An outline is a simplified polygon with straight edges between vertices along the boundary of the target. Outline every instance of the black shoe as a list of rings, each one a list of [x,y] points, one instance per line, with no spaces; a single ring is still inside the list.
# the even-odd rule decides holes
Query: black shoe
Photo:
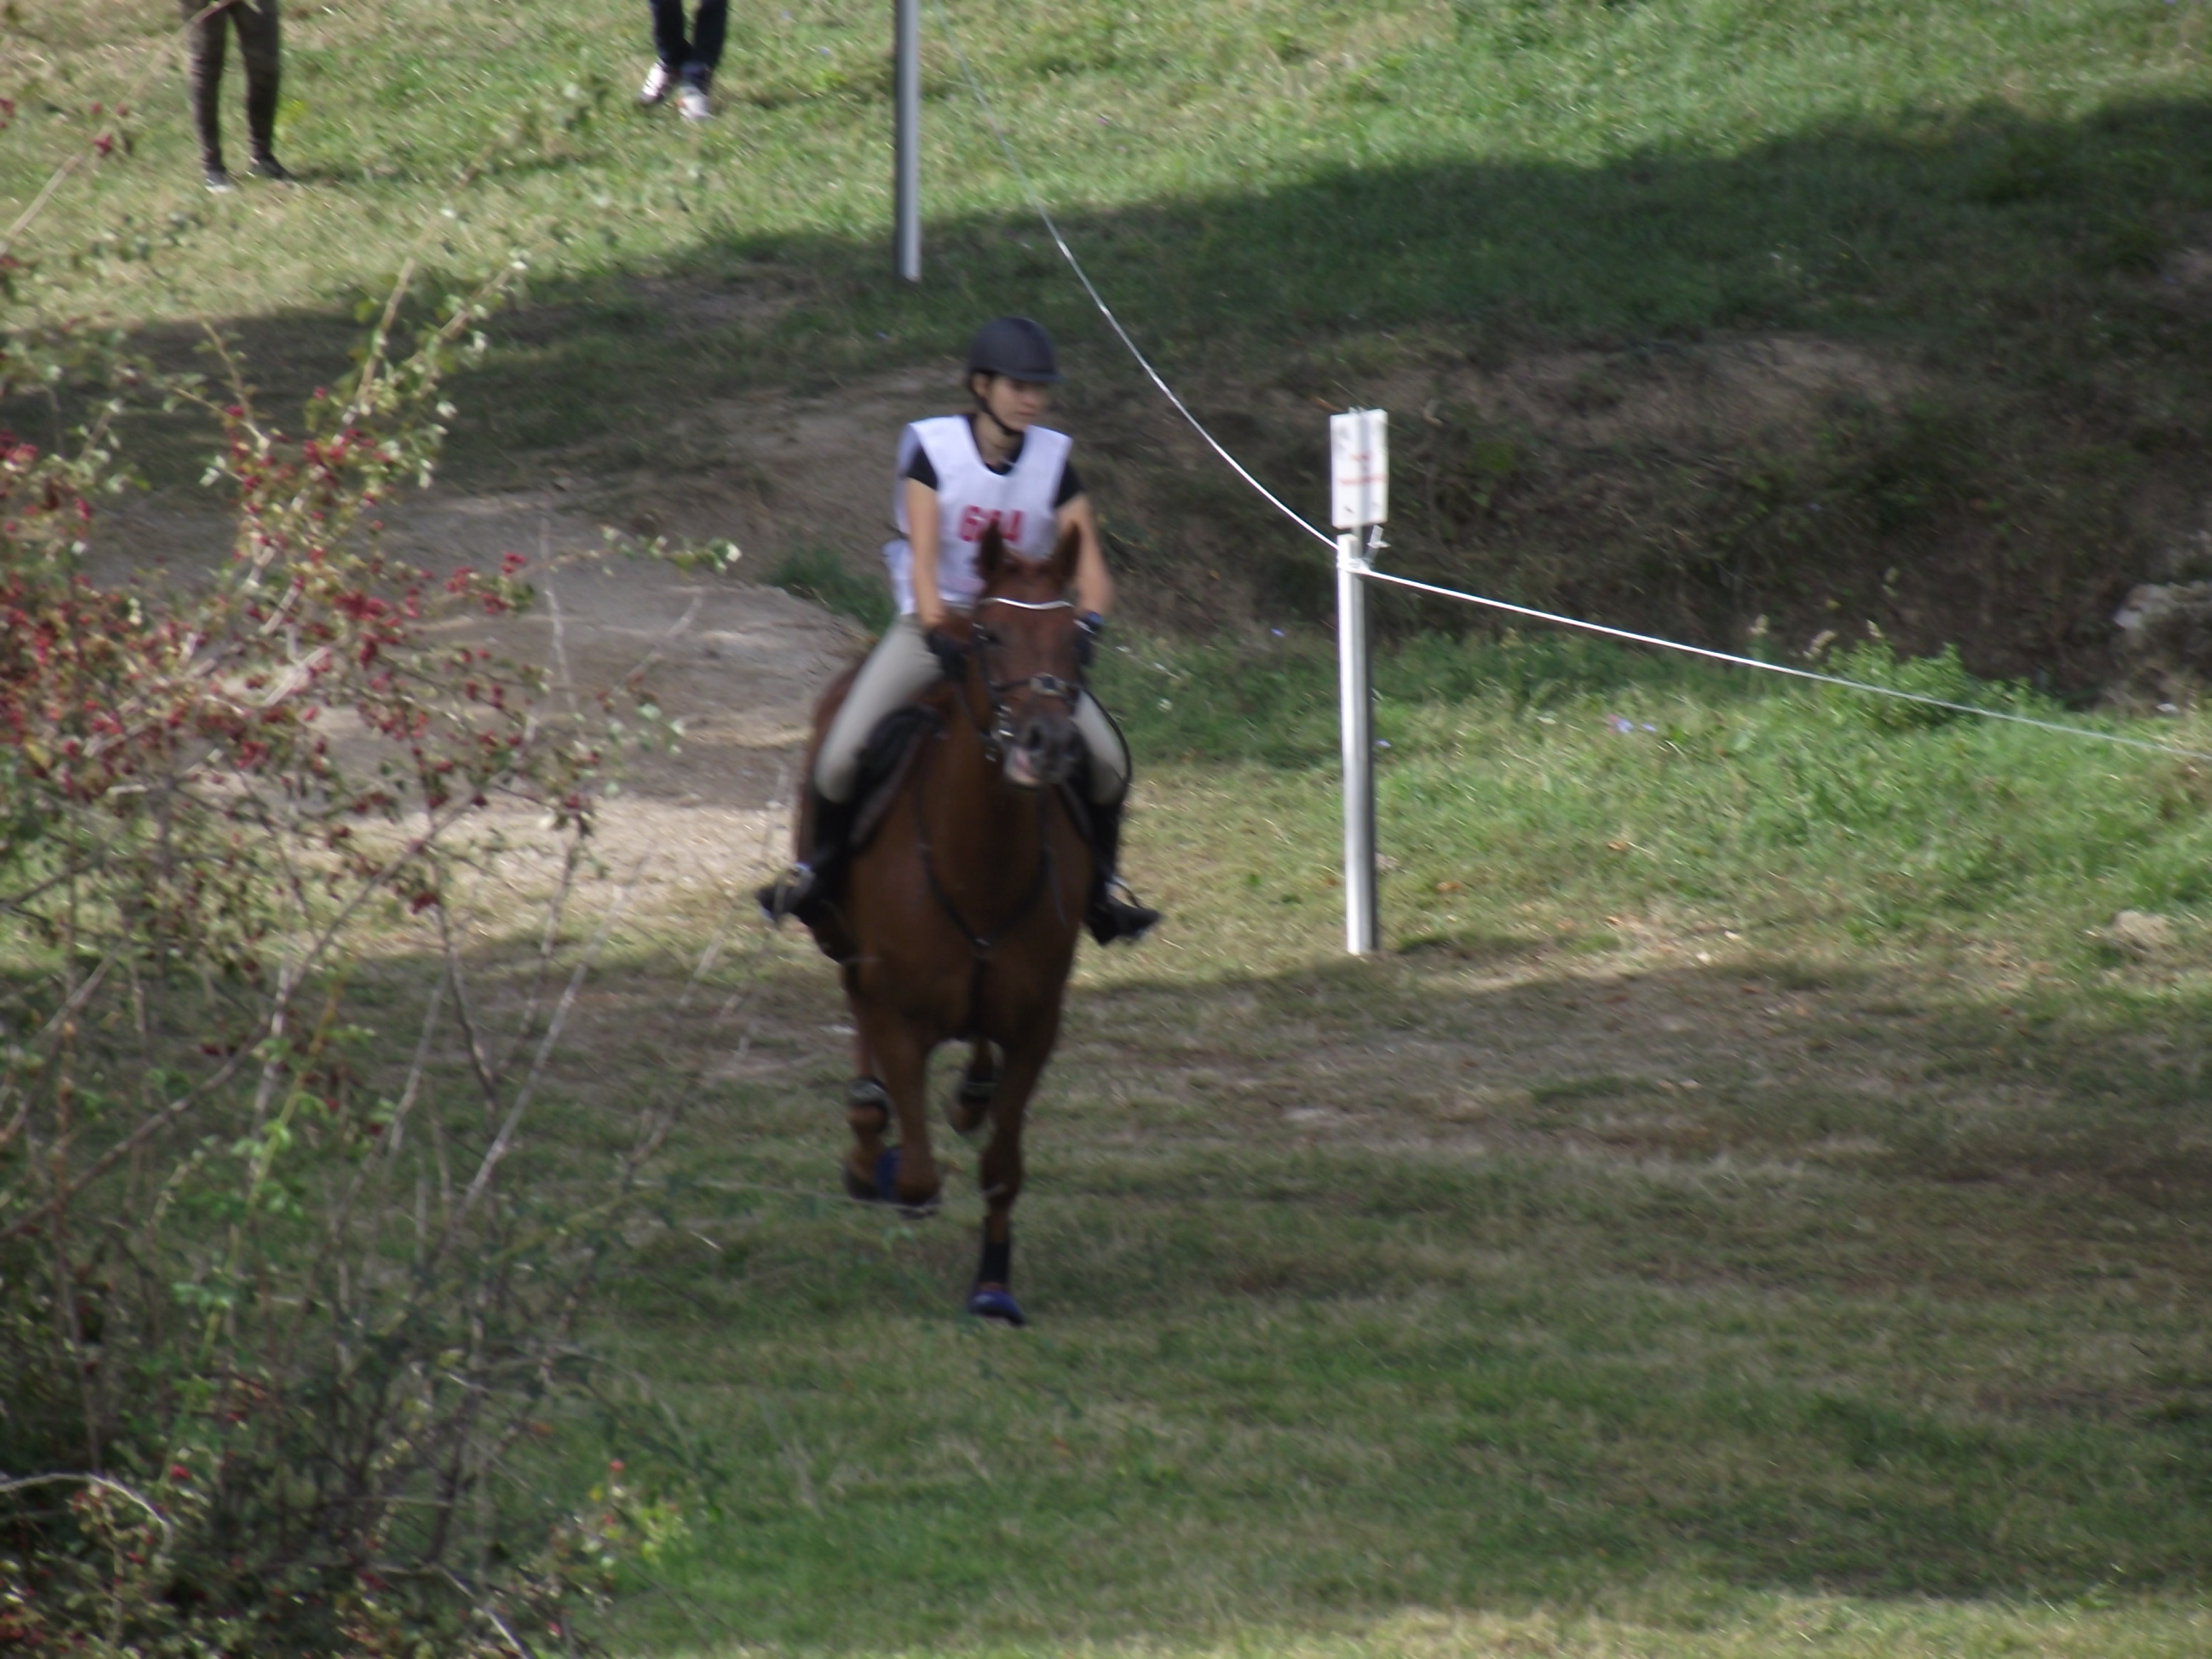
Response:
[[[811,791],[806,817],[811,822],[812,848],[807,859],[794,863],[784,875],[757,893],[757,902],[772,926],[792,915],[811,927],[839,895],[849,853],[848,841],[859,810],[855,803],[830,801]]]
[[[1159,911],[1115,896],[1115,890],[1128,891],[1116,878],[1109,878],[1093,897],[1085,920],[1094,939],[1103,946],[1121,939],[1134,943],[1141,939],[1162,918]]]
[[[296,182],[295,178],[271,154],[254,156],[248,169],[253,176],[273,182],[289,183]]]
[[[1085,920],[1094,939],[1103,945],[1121,939],[1138,941],[1160,918],[1160,913],[1133,902],[1134,897],[1116,873],[1122,816],[1127,799],[1125,795],[1108,804],[1089,803],[1089,830],[1094,859],[1094,878]]]
[[[756,891],[757,904],[771,927],[778,926],[787,915],[811,923],[811,912],[820,898],[822,884],[814,870],[805,864],[796,864],[775,881]]]

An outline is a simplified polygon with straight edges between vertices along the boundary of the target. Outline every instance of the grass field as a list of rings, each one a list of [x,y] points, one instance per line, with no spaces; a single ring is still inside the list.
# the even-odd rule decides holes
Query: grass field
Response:
[[[2109,676],[2108,617],[2131,580],[2212,573],[2196,502],[2212,487],[2203,359],[2212,349],[2212,143],[2202,6],[2153,0],[1778,6],[1746,0],[1209,3],[1172,9],[962,3],[953,12],[1010,132],[1106,291],[1233,445],[1311,513],[1319,404],[1385,403],[1395,411],[1404,481],[1393,538],[1406,570],[1725,641],[1765,614],[1796,639],[1869,616],[1916,651],[1959,642],[1978,670],[2085,690]],[[210,199],[198,190],[171,69],[123,122],[131,147],[68,188],[22,240],[31,303],[140,319],[157,355],[189,362],[207,316],[229,325],[276,406],[343,372],[357,307],[419,251],[424,303],[521,250],[533,274],[461,404],[447,476],[472,488],[527,487],[557,465],[609,521],[719,537],[732,497],[771,499],[781,479],[744,441],[799,396],[844,396],[951,355],[984,311],[1027,309],[1055,328],[1077,371],[1068,401],[1119,556],[1162,627],[1325,619],[1328,582],[1241,486],[1204,467],[1163,465],[1186,441],[1149,424],[1154,398],[1079,295],[997,156],[932,15],[925,116],[928,282],[909,293],[887,270],[889,102],[881,19],[827,0],[737,7],[719,120],[700,131],[629,106],[646,46],[628,0],[489,11],[449,0],[309,9],[291,28],[283,149],[311,186]],[[27,200],[56,161],[112,124],[113,103],[165,49],[156,13],[103,0],[18,10],[0,75],[20,112],[0,149],[0,208]],[[179,490],[198,477],[204,433],[152,413],[132,423],[140,466]],[[795,507],[750,537],[775,558],[823,529]],[[1390,604],[1392,625],[1456,626],[1448,613]],[[1231,568],[1229,585],[1177,586],[1191,564]],[[1839,379],[1793,379],[1810,341]],[[0,416],[42,434],[62,422],[29,406]]]
[[[1641,331],[1814,311],[1954,322],[1988,294],[2051,278],[2054,222],[2084,219],[2120,266],[2153,258],[2179,227],[2130,217],[2154,206],[2203,206],[2203,15],[2162,0],[1971,0],[1940,8],[1842,0],[1792,9],[1741,0],[1634,4],[1236,0],[1150,10],[1077,3],[1049,13],[983,0],[951,13],[1042,191],[1071,211],[1109,215],[1091,252],[1146,325],[1193,345],[1226,329],[1266,339],[1477,322],[1504,303],[1540,325]],[[1072,323],[1081,316],[982,130],[933,10],[927,38],[927,179],[940,279],[912,295],[856,253],[882,241],[887,209],[885,46],[875,14],[817,1],[735,7],[719,122],[699,131],[627,107],[648,52],[632,7],[607,0],[487,17],[447,0],[313,10],[293,23],[281,149],[319,190],[201,195],[169,73],[125,119],[134,144],[72,192],[27,242],[60,295],[145,317],[262,316],[345,300],[386,276],[440,208],[434,258],[463,268],[529,240],[550,275],[580,281],[719,258],[805,276],[808,304],[767,343],[770,364],[842,365],[953,345],[981,289],[1012,293]],[[0,203],[27,200],[50,167],[113,118],[113,102],[165,46],[166,18],[111,0],[17,14],[3,66],[21,109],[0,172]],[[488,169],[465,191],[456,182],[490,148]]]
[[[1153,9],[1074,3],[1048,12],[983,0],[952,12],[1037,185],[1062,210],[1101,280],[1181,374],[1252,368],[1255,353],[1316,384],[1442,348],[1482,356],[1531,338],[1677,341],[1712,327],[1801,328],[1911,346],[2030,389],[2140,379],[2144,421],[2191,403],[2202,318],[2141,280],[2191,240],[2212,195],[2203,9],[2155,0],[1965,0],[1954,4],[1441,0],[1227,0]],[[343,338],[301,328],[380,291],[421,237],[436,287],[527,249],[543,312],[508,337],[461,435],[463,459],[493,473],[552,447],[592,442],[668,464],[665,411],[738,388],[941,358],[988,305],[1032,310],[1066,334],[1094,380],[1127,378],[996,156],[931,12],[925,120],[931,281],[909,293],[888,276],[888,80],[879,18],[826,0],[735,8],[720,119],[701,131],[629,107],[647,54],[634,6],[610,0],[492,13],[452,0],[316,9],[292,21],[282,150],[315,188],[201,193],[170,71],[125,121],[132,148],[67,191],[17,249],[41,264],[39,302],[151,319],[260,321],[272,385],[325,374]],[[27,200],[53,164],[113,121],[112,103],[165,49],[162,17],[118,0],[18,10],[0,70],[21,110],[0,157],[0,209]],[[708,298],[651,287],[666,276],[704,283]]]
[[[1037,1325],[1018,1337],[957,1318],[975,1196],[961,1174],[945,1219],[911,1227],[831,1200],[846,1040],[829,969],[799,941],[741,934],[716,983],[750,997],[742,1046],[669,1019],[670,989],[726,913],[676,902],[632,925],[581,1018],[529,1158],[548,1188],[603,1149],[598,1103],[698,1060],[711,1078],[669,1168],[662,1213],[592,1330],[596,1389],[526,1476],[560,1505],[611,1455],[685,1508],[688,1538],[631,1580],[601,1633],[617,1654],[2196,1655],[2212,1650],[2212,1049],[2207,763],[1754,687],[1547,641],[1412,641],[1383,661],[1385,956],[1339,955],[1328,660],[1295,625],[1285,635],[1144,643],[1110,662],[1146,777],[1129,865],[1171,921],[1142,951],[1086,957],[1038,1114],[1017,1271]],[[1012,131],[1103,283],[1175,372],[1322,398],[1407,363],[1579,347],[1656,355],[1707,330],[1815,332],[1998,388],[2008,403],[1932,411],[1848,474],[1852,513],[1936,538],[1935,509],[2049,520],[2092,562],[2159,485],[2186,503],[2202,461],[2208,313],[2188,273],[2212,198],[2204,6],[2153,0],[1700,0],[1024,6],[959,0],[953,14]],[[945,356],[982,308],[1026,307],[1059,328],[1094,387],[1130,383],[1056,266],[933,36],[928,61],[929,285],[908,295],[888,280],[885,19],[843,3],[738,4],[720,121],[699,131],[627,107],[645,58],[641,6],[390,0],[290,14],[282,152],[311,188],[199,191],[168,70],[125,119],[131,142],[31,228],[15,318],[108,312],[181,355],[202,318],[234,326],[274,396],[324,378],[426,225],[430,293],[526,248],[532,289],[459,398],[454,471],[470,483],[720,463],[680,422],[742,391],[833,386]],[[162,9],[93,0],[6,11],[0,207],[9,218],[161,50]],[[1870,653],[1852,668],[2045,714],[2049,702]],[[157,483],[198,476],[198,436],[150,414],[133,431]],[[779,579],[857,604],[836,568],[793,547]],[[1185,502],[1255,545],[1258,510],[1216,491]],[[2212,750],[2212,726],[2192,716],[2125,729]],[[2032,492],[1990,511],[1968,449]],[[1838,513],[1844,494],[1782,480],[1761,487]],[[1133,480],[1152,459],[1135,444],[1100,459]],[[1771,556],[1814,570],[1814,538]]]
[[[1457,695],[1386,705],[1386,957],[1356,966],[1338,955],[1329,769],[1298,757],[1301,733],[1227,720],[1173,721],[1182,696],[1229,707],[1257,670],[1188,655],[1123,665],[1117,689],[1143,748],[1184,747],[1147,787],[1133,866],[1173,920],[1143,952],[1087,957],[1036,1128],[1018,1267],[1037,1325],[1020,1337],[974,1328],[953,1311],[972,1248],[966,1178],[945,1219],[909,1226],[828,1199],[844,1042],[828,973],[795,941],[735,962],[751,1035],[691,1124],[668,1215],[605,1325],[606,1414],[590,1445],[689,1498],[692,1534],[617,1611],[616,1645],[641,1650],[1281,1653],[2190,1653],[2207,1639],[2202,1564],[2212,1545],[2205,1024],[2212,987],[2191,902],[2202,846],[2191,766],[1965,723],[1898,729],[1813,702],[1656,676],[1616,658],[1428,647],[1420,677]],[[663,917],[602,1012],[616,1052],[580,1042],[583,1101],[698,1042],[650,1013],[701,917]],[[2160,903],[2173,913],[2168,945],[2108,937],[2115,908]],[[1290,656],[1267,707],[1326,699],[1326,665]]]

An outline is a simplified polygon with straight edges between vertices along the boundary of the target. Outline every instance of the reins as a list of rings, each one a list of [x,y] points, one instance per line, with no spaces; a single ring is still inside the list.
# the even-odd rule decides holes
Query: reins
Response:
[[[970,926],[944,885],[936,869],[927,817],[924,809],[928,752],[925,748],[912,790],[920,859],[931,894],[971,950],[970,1019],[980,1011],[983,976],[992,955],[1027,917],[1045,891],[1053,890],[1056,915],[1060,909],[1054,855],[1048,823],[1052,791],[1040,787],[1037,792],[1037,824],[1040,854],[1034,875],[1018,907],[993,934],[982,934]],[[977,641],[980,675],[991,714],[988,725],[978,719],[965,683],[955,686],[955,698],[991,763],[1000,762],[1012,735],[1005,694],[1027,687],[1038,695],[1059,697],[1072,708],[1085,690],[1082,684],[1047,674],[1001,682],[990,678],[988,653],[992,641],[986,635]],[[978,604],[1000,604],[1032,611],[1073,609],[1069,601],[1030,602],[988,595]]]
[[[926,878],[933,896],[975,954],[979,966],[1016,929],[1049,884],[1056,863],[1046,830],[1048,800],[1046,791],[1038,790],[1038,823],[1041,852],[1035,875],[1018,907],[993,935],[981,934],[969,925],[936,872],[933,847],[921,801],[927,775],[927,754],[913,789],[919,849]]]
[[[914,803],[919,856],[927,885],[936,902],[970,947],[969,1024],[980,1016],[984,975],[994,952],[1027,917],[1043,892],[1053,887],[1056,913],[1060,908],[1054,879],[1056,866],[1047,820],[1048,801],[1045,791],[1038,791],[1037,814],[1040,854],[1034,876],[1019,904],[994,934],[981,934],[970,926],[944,885],[936,869],[928,821],[923,805],[929,751],[925,748],[910,793]],[[983,739],[982,729],[975,724],[970,710],[970,725]]]

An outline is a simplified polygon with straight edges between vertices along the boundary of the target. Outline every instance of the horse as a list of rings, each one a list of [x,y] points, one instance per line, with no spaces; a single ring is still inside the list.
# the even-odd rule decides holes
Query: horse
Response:
[[[1055,1044],[1079,925],[1093,876],[1091,844],[1074,816],[1085,811],[1079,775],[1087,757],[1073,716],[1085,690],[1076,613],[1066,593],[1074,573],[1079,540],[1070,529],[1042,562],[1014,555],[993,525],[982,532],[976,562],[983,589],[968,617],[953,617],[943,631],[962,644],[958,670],[917,701],[921,728],[888,798],[868,809],[875,825],[850,860],[840,897],[814,931],[820,946],[838,963],[854,1030],[855,1079],[847,1095],[851,1144],[842,1169],[848,1194],[921,1216],[939,1207],[943,1176],[931,1144],[925,1080],[931,1054],[946,1041],[973,1045],[947,1117],[963,1137],[989,1127],[979,1176],[986,1206],[980,1263],[965,1304],[969,1313],[1015,1327],[1028,1322],[1012,1291],[1012,1212],[1024,1184],[1023,1133],[1027,1106]],[[826,691],[816,716],[809,768],[850,683],[849,674]],[[805,823],[795,827],[802,856],[812,840]]]

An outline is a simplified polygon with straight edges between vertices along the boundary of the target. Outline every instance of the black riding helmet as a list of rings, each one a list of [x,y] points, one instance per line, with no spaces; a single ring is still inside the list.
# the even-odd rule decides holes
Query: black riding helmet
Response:
[[[1023,316],[1004,316],[989,322],[975,335],[968,354],[968,375],[984,373],[1036,384],[1056,384],[1061,380],[1050,335],[1037,323]]]

